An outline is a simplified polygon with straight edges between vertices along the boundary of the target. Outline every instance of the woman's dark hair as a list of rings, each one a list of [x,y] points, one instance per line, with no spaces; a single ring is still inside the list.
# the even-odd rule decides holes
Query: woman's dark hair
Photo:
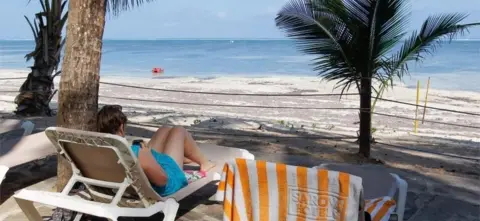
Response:
[[[100,132],[105,133],[116,134],[119,130],[123,123],[124,126],[125,125],[127,121],[127,117],[125,115],[122,111],[122,107],[119,105],[105,105],[97,114],[97,131]]]

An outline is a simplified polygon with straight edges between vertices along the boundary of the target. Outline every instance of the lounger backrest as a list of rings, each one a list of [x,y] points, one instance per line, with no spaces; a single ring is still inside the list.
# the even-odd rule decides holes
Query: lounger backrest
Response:
[[[321,167],[330,170],[345,172],[362,178],[364,190],[364,195],[365,199],[371,199],[390,195],[392,188],[395,184],[395,180],[390,174],[379,167],[359,165],[343,164],[337,163],[339,164],[322,164]]]
[[[104,148],[100,148],[88,145],[60,141],[60,143],[80,171],[82,176],[93,179],[111,182],[115,182],[119,183],[123,182],[127,175],[124,168],[119,162],[117,154],[112,149]]]
[[[71,163],[74,168],[78,169],[79,175],[88,178],[103,181],[120,183],[127,179],[131,181],[131,187],[130,192],[135,194],[143,201],[147,200],[148,204],[152,204],[162,199],[152,188],[125,138],[116,135],[61,128],[50,127],[46,129],[45,132],[50,141],[55,145],[58,153],[64,153],[64,155]]]

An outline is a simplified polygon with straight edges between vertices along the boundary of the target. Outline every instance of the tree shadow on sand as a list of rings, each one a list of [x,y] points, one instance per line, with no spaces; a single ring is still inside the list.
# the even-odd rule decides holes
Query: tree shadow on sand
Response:
[[[377,167],[390,172],[397,173],[409,183],[409,189],[405,220],[474,220],[479,214],[478,196],[480,195],[479,170],[479,162],[475,158],[475,152],[467,151],[461,154],[457,151],[436,152],[432,146],[444,146],[450,143],[460,141],[439,138],[422,140],[422,136],[417,139],[423,142],[408,143],[408,138],[383,140],[372,146],[372,156],[386,163]],[[180,122],[190,131],[198,142],[218,144],[223,146],[243,148],[253,153],[257,159],[309,167],[315,166],[327,162],[345,162],[353,164],[363,164],[372,162],[357,157],[358,146],[350,136],[330,133],[323,131],[313,131],[300,128],[296,130],[274,126],[265,122],[248,119],[190,115],[165,111],[158,111],[159,117],[163,114],[170,116],[161,117],[145,122],[128,124],[127,133],[134,136],[151,137],[158,127],[165,125],[176,125]],[[202,220],[208,217],[214,217],[220,219],[222,215],[222,205],[208,200],[216,191],[216,187],[213,183],[206,186],[196,193],[180,202],[180,208],[178,216],[180,220]],[[24,185],[15,185],[20,174],[15,174],[17,169],[13,168],[2,185],[2,189],[10,187],[9,192],[18,190],[41,180],[31,181]],[[39,125],[38,130],[55,125],[55,118],[35,118]],[[49,171],[37,170],[54,177],[55,167],[51,166]],[[135,107],[138,111],[129,115],[130,118],[144,114],[139,108]],[[475,147],[478,143],[467,143],[461,143],[469,148]],[[149,219],[138,220],[155,220],[163,216],[159,214]],[[202,119],[191,123],[191,119]],[[182,117],[187,119],[183,121]]]
[[[451,217],[452,220],[468,220],[479,215],[478,197],[480,193],[478,179],[479,163],[470,153],[454,154],[436,152],[428,147],[447,145],[452,142],[462,142],[450,139],[435,138],[437,139],[427,139],[419,145],[408,146],[400,141],[390,140],[388,145],[382,140],[373,146],[372,156],[384,162],[380,167],[390,172],[397,173],[409,183],[409,190],[406,217],[415,220],[434,220],[438,216],[437,220],[447,220],[445,216]],[[198,142],[214,143],[220,145],[247,149],[255,155],[257,159],[309,167],[316,166],[324,162],[370,163],[357,157],[358,144],[352,141],[352,137],[322,132],[293,131],[268,127],[256,128],[250,119],[245,119],[244,125],[252,125],[252,127],[235,130],[228,126],[223,129],[221,125],[228,125],[229,118],[215,117],[195,124],[188,128]],[[437,214],[431,211],[443,208],[447,211]],[[138,126],[160,126],[147,123]],[[212,126],[214,124],[222,124],[218,127]],[[473,143],[465,142],[466,146]],[[239,123],[236,117],[234,123]],[[262,126],[262,121],[257,123]],[[417,139],[422,140],[423,136]]]

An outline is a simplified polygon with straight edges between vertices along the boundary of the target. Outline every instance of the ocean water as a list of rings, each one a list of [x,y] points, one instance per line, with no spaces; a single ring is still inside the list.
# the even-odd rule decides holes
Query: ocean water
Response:
[[[205,77],[234,76],[261,77],[266,76],[314,76],[318,73],[312,71],[311,61],[315,56],[305,55],[296,50],[295,43],[289,40],[142,40],[105,40],[103,48],[101,75],[112,75],[146,77],[151,77],[151,69],[158,66],[165,70],[164,76],[176,77],[185,76]],[[427,55],[427,61],[410,65],[411,76],[403,80],[409,86],[416,86],[416,80],[421,80],[425,84],[427,78],[431,76],[432,88],[475,91],[480,92],[480,41],[454,41],[439,48],[434,55]],[[34,45],[33,41],[12,41],[0,40],[0,69],[25,69],[33,63],[25,61],[24,56],[33,49]]]

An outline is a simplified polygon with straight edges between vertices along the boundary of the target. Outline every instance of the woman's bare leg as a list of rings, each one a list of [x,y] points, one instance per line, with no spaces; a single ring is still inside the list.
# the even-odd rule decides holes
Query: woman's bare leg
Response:
[[[174,127],[170,132],[166,142],[165,148],[163,152],[173,158],[177,163],[181,167],[183,167],[185,157],[200,165],[200,170],[204,171],[211,168],[215,165],[207,160],[198,147],[189,134],[184,128],[180,127]]]
[[[156,150],[157,152],[162,153],[163,153],[166,145],[167,137],[169,136],[170,132],[172,129],[172,127],[164,126],[163,126],[156,131],[147,145],[148,147]],[[184,164],[187,164],[192,163],[192,160],[185,158],[183,161]]]
[[[148,147],[153,149],[160,153],[162,153],[165,147],[166,140],[172,128],[167,126],[163,126],[156,131],[150,140],[147,145]]]
[[[201,152],[200,149],[190,133],[186,130],[183,128],[181,128],[185,130],[185,137],[186,135],[185,144],[185,157],[189,156],[194,155],[198,158],[197,161],[193,160],[193,158],[189,158],[192,159],[195,163],[196,161],[200,166],[200,170],[202,171],[206,171],[210,169],[216,165],[214,164],[207,159],[206,158]],[[199,162],[206,162],[204,163],[198,163]]]

